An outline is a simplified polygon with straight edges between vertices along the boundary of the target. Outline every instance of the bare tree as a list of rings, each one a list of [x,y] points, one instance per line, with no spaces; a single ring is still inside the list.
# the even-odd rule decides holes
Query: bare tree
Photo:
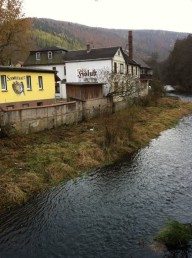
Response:
[[[125,100],[141,96],[143,93],[143,87],[139,78],[135,76],[131,76],[130,74],[126,74],[110,72],[109,69],[105,68],[104,69],[97,71],[97,78],[98,82],[104,82],[108,92],[108,94],[106,95],[110,96],[115,97],[116,100]]]

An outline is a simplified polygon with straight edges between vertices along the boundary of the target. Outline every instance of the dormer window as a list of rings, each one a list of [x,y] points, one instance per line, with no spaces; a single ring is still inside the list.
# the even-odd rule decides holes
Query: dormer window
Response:
[[[36,52],[36,60],[40,60],[40,52]]]
[[[48,59],[52,59],[52,52],[50,50],[48,53]]]

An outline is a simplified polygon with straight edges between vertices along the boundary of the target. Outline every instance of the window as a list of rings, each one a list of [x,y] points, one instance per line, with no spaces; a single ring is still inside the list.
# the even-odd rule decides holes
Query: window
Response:
[[[6,79],[6,75],[1,75],[1,87],[2,91],[7,91],[7,84]]]
[[[66,66],[64,64],[64,75],[66,75]]]
[[[21,107],[25,108],[29,107],[29,104],[27,103],[25,103],[21,105],[23,106]]]
[[[133,66],[131,66],[131,74],[133,77],[134,69],[133,71]]]
[[[43,104],[43,102],[37,102],[37,106],[42,106]]]
[[[124,65],[122,64],[120,64],[120,73],[123,74],[124,72]]]
[[[15,108],[15,106],[13,105],[9,105],[5,107],[8,109],[6,110],[10,110]]]
[[[61,84],[57,83],[55,85],[55,93],[60,93],[60,85]]]
[[[52,70],[56,71],[56,67],[52,67]]]
[[[120,50],[118,50],[118,56],[120,56]]]
[[[31,80],[31,76],[26,76],[27,84],[27,90],[32,90]]]
[[[43,81],[42,76],[38,76],[39,90],[43,90]]]
[[[114,73],[117,73],[117,64],[118,63],[114,62]]]
[[[50,50],[48,53],[48,59],[52,59],[52,52]]]
[[[40,60],[40,52],[36,52],[36,60]]]
[[[127,74],[129,74],[129,65],[127,65],[126,68]]]

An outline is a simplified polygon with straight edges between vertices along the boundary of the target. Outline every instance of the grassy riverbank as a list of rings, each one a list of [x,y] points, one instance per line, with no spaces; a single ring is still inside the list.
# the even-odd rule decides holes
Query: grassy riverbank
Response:
[[[36,194],[47,188],[54,186],[65,180],[71,179],[100,166],[116,161],[126,154],[130,154],[148,143],[152,139],[158,136],[162,131],[175,125],[181,117],[192,112],[192,103],[169,98],[162,98],[154,105],[146,106],[133,106],[109,116],[100,117],[71,127],[63,127],[29,135],[15,136],[11,138],[6,138],[0,139],[0,158],[1,162],[0,171],[0,211],[2,212],[24,203]]]

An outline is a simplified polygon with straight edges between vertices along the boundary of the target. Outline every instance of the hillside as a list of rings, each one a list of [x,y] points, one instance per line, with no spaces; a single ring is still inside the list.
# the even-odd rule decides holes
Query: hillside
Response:
[[[72,50],[81,49],[85,48],[86,44],[90,43],[96,48],[114,46],[122,46],[123,48],[127,48],[128,38],[128,29],[126,30],[91,27],[79,24],[68,22],[42,18],[33,18],[33,38],[36,48],[39,48],[47,46],[58,45],[66,48]],[[168,55],[170,51],[173,47],[176,39],[184,38],[189,34],[184,33],[156,30],[133,30],[133,44],[134,52],[140,55],[141,57],[146,58],[150,57],[152,53],[158,53],[159,57],[159,61],[164,60]]]

